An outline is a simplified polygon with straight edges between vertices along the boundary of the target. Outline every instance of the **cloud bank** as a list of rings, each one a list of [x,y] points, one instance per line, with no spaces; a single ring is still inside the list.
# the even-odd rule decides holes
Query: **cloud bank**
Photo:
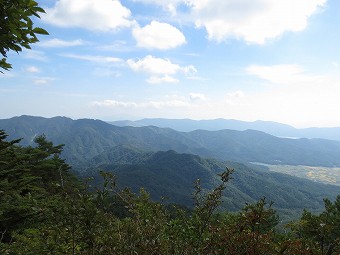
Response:
[[[116,0],[58,0],[55,4],[53,8],[46,8],[46,15],[42,16],[43,20],[54,25],[62,27],[79,27],[84,29],[100,31],[114,31],[120,28],[129,27],[135,22],[131,18],[131,14],[130,10],[122,5],[120,1]]]
[[[188,13],[182,13],[183,17],[189,15],[189,20],[195,24],[197,28],[204,28],[208,35],[208,39],[220,42],[231,38],[242,39],[248,43],[263,44],[269,40],[277,38],[286,32],[296,32],[304,30],[307,26],[308,18],[324,6],[327,0],[226,0],[169,0],[165,1],[159,0],[134,0],[148,4],[156,4],[167,9],[173,14],[177,13],[180,5],[186,5],[188,9]]]

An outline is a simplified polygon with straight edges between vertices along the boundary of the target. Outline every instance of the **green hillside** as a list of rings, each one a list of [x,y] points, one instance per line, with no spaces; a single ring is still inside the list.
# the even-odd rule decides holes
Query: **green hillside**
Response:
[[[63,155],[69,163],[75,165],[84,162],[117,145],[129,145],[151,151],[159,151],[174,150],[181,153],[188,153],[223,160],[228,160],[244,162],[258,162],[270,164],[307,165],[314,166],[325,166],[329,167],[340,166],[340,142],[320,139],[294,139],[280,138],[261,132],[252,130],[240,131],[230,130],[210,131],[198,130],[191,132],[180,132],[170,129],[150,126],[146,127],[118,127],[99,120],[92,120],[88,119],[74,120],[63,117],[57,117],[48,119],[39,117],[22,116],[0,121],[0,129],[4,129],[9,135],[11,139],[22,138],[29,143],[38,135],[45,134],[47,138],[57,144],[65,144]]]
[[[194,191],[195,206],[188,210],[180,206],[174,206],[150,200],[149,194],[142,190],[136,195],[127,190],[119,191],[114,176],[109,173],[101,173],[105,179],[102,186],[90,186],[69,172],[69,167],[60,156],[62,145],[54,145],[43,137],[35,138],[36,146],[21,147],[17,145],[18,141],[8,141],[5,133],[0,131],[0,232],[0,254],[181,254],[285,254],[289,255],[306,254],[339,254],[339,215],[340,195],[334,200],[324,199],[325,209],[317,208],[321,211],[318,215],[305,211],[282,232],[283,215],[296,216],[297,208],[308,204],[308,198],[316,195],[315,199],[309,199],[313,204],[312,209],[318,204],[320,195],[330,194],[332,186],[316,185],[316,189],[305,190],[310,183],[296,179],[289,185],[289,181],[281,176],[281,186],[276,183],[276,175],[255,171],[236,163],[229,162],[226,164],[235,167],[236,173],[230,167],[220,174],[221,179],[218,183],[215,177],[221,165],[215,160],[207,160],[191,154],[180,154],[173,151],[151,153],[127,146],[121,146],[111,149],[108,155],[97,156],[88,166],[116,168],[113,172],[120,175],[121,180],[127,179],[128,183],[137,187],[141,184],[154,192],[172,191],[179,196],[171,200],[183,198],[187,190],[193,191],[186,183],[192,178],[202,178],[202,185],[196,184]],[[281,200],[275,211],[268,199],[263,198],[245,205],[238,212],[224,211],[230,202],[235,206],[243,200],[253,199],[260,195],[256,191],[271,195],[270,199],[278,199],[276,192],[284,194],[283,199],[289,198],[292,208],[287,208]],[[300,203],[294,203],[293,199],[298,199]],[[215,182],[214,188],[207,190]],[[88,167],[83,172],[90,172]],[[216,210],[222,203],[220,211]],[[231,176],[235,178],[229,183]],[[111,161],[116,165],[109,165]]]
[[[234,211],[240,210],[247,203],[252,203],[265,196],[270,201],[275,202],[275,206],[279,211],[292,213],[301,212],[304,207],[313,210],[320,210],[323,205],[323,197],[334,199],[339,193],[339,188],[335,186],[322,184],[282,174],[253,169],[240,163],[230,162],[222,162],[211,159],[206,159],[190,154],[182,154],[172,151],[147,152],[128,146],[118,146],[95,157],[86,164],[87,168],[82,168],[83,176],[98,176],[98,169],[111,172],[117,176],[117,183],[120,188],[131,187],[136,192],[143,187],[149,192],[154,200],[160,200],[164,197],[166,202],[180,204],[190,207],[193,205],[192,196],[194,180],[200,179],[203,187],[208,190],[217,185],[217,174],[223,172],[226,166],[236,169],[223,197],[223,203],[222,208]]]
[[[339,192],[338,187],[329,186],[303,180],[281,174],[255,170],[258,166],[247,167],[241,164],[233,163],[231,161],[250,162],[259,162],[271,164],[298,164],[322,166],[340,165],[340,142],[316,139],[285,139],[276,137],[257,131],[250,130],[244,131],[225,130],[217,131],[209,131],[199,130],[186,133],[164,128],[150,127],[117,127],[99,120],[82,119],[74,120],[64,117],[46,118],[27,116],[22,116],[0,121],[0,129],[4,129],[10,136],[9,139],[23,138],[22,145],[32,144],[35,136],[43,134],[55,144],[66,144],[61,156],[76,169],[83,173],[94,174],[100,169],[112,171],[118,176],[120,187],[129,186],[136,192],[140,187],[146,187],[154,199],[166,198],[168,202],[179,203],[188,206],[192,204],[191,195],[194,181],[198,178],[202,180],[203,188],[211,188],[216,181],[216,174],[224,170],[227,165],[235,168],[234,179],[228,187],[225,194],[223,207],[232,210],[238,210],[243,207],[246,202],[253,202],[264,196],[275,203],[276,207],[286,214],[296,215],[304,208],[319,210],[323,204],[321,200],[325,197],[334,198]],[[201,158],[215,158],[218,160],[209,160]],[[230,163],[223,163],[219,161],[230,161]]]

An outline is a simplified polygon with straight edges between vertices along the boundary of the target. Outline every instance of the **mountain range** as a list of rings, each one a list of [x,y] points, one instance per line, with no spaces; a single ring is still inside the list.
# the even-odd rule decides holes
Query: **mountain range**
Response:
[[[120,121],[110,121],[109,123],[118,126],[130,126],[137,127],[150,126],[155,126],[163,128],[169,128],[183,132],[189,132],[200,129],[210,131],[216,131],[226,129],[244,131],[249,129],[261,131],[275,136],[291,138],[319,138],[340,141],[340,127],[333,127],[319,128],[315,127],[299,129],[289,125],[270,121],[261,121],[261,120],[250,122],[231,119],[194,120],[188,119],[172,119],[150,118],[148,119],[144,119],[133,121],[128,120]]]
[[[189,132],[181,132],[168,128],[161,128],[153,126],[137,127],[118,127],[99,120],[84,119],[74,120],[64,117],[47,118],[27,116],[23,116],[0,120],[0,129],[4,129],[9,135],[11,139],[23,138],[23,145],[32,144],[35,137],[43,134],[56,144],[65,144],[63,155],[71,164],[75,164],[86,161],[112,147],[123,144],[130,145],[152,151],[161,151],[172,150],[182,153],[195,154],[204,157],[215,158],[222,161],[255,162],[270,164],[277,164],[323,166],[329,167],[340,166],[340,141],[334,141],[323,139],[293,139],[276,137],[260,131],[252,130],[239,131],[226,129],[217,131],[197,130]]]
[[[323,205],[322,198],[327,197],[333,200],[339,193],[339,187],[314,182],[286,175],[267,171],[267,167],[251,165],[250,162],[320,165],[329,166],[340,165],[340,142],[322,139],[292,139],[275,137],[260,131],[252,130],[239,131],[235,130],[221,130],[217,131],[197,130],[189,132],[181,132],[168,128],[161,128],[153,126],[137,127],[120,127],[98,120],[85,119],[75,120],[64,117],[47,118],[28,116],[22,116],[0,120],[0,128],[6,131],[9,135],[9,139],[23,138],[21,145],[33,145],[35,136],[43,135],[55,144],[65,144],[62,155],[78,174],[82,176],[94,176],[96,184],[100,183],[97,171],[102,170],[113,172],[118,178],[118,187],[129,186],[135,191],[144,186],[155,200],[165,197],[169,203],[176,203],[192,207],[191,195],[193,191],[193,182],[197,179],[202,180],[202,187],[206,190],[210,189],[218,184],[217,174],[222,172],[227,166],[235,169],[232,180],[228,186],[223,198],[223,208],[230,210],[238,210],[243,207],[245,203],[251,203],[262,197],[275,202],[276,208],[286,216],[297,215],[305,208],[316,210],[321,210]]]

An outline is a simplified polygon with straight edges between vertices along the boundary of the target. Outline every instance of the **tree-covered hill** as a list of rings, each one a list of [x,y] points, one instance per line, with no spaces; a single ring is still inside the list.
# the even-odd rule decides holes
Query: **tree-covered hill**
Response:
[[[321,184],[310,181],[276,173],[256,170],[242,164],[233,162],[222,162],[212,159],[205,159],[195,155],[178,153],[174,151],[145,152],[130,146],[117,146],[89,160],[82,169],[84,176],[98,176],[98,169],[111,172],[117,176],[117,185],[122,188],[126,186],[136,192],[143,187],[148,191],[154,200],[159,200],[165,196],[167,202],[179,204],[189,207],[193,206],[192,202],[193,184],[195,180],[200,179],[203,187],[208,190],[217,185],[217,174],[223,172],[226,166],[235,169],[233,176],[223,196],[223,208],[234,211],[239,210],[247,203],[252,203],[263,197],[275,203],[275,207],[282,211],[301,212],[303,208],[319,210],[323,207],[323,197],[334,199],[339,193],[339,187]]]
[[[340,153],[340,142],[321,139],[292,139],[275,137],[259,131],[252,130],[240,131],[228,130],[212,131],[199,130],[187,133],[187,137],[196,141],[204,148],[208,148],[212,152],[214,157],[225,160],[230,159],[235,161],[252,162],[264,162],[270,164],[310,165],[319,166],[334,166],[340,163],[339,157]]]
[[[117,145],[131,145],[149,150],[165,150],[172,149],[182,152],[197,152],[202,151],[208,155],[209,151],[190,139],[185,137],[185,134],[169,129],[161,129],[154,127],[150,127],[139,129],[129,127],[125,128],[113,126],[103,121],[86,119],[74,120],[64,117],[46,118],[27,116],[22,116],[4,120],[0,120],[0,129],[4,129],[9,135],[10,139],[23,138],[23,145],[33,144],[34,137],[43,134],[50,140],[57,144],[65,144],[63,155],[69,163],[74,164],[85,161]]]
[[[64,117],[46,118],[25,116],[8,119],[0,120],[0,128],[5,130],[9,134],[11,139],[22,138],[30,144],[37,135],[45,134],[47,138],[57,144],[65,144],[63,155],[69,163],[74,165],[88,160],[117,145],[130,145],[150,151],[169,150],[174,150],[181,153],[188,153],[223,160],[228,160],[244,162],[259,162],[271,164],[278,164],[278,163],[295,165],[299,164],[317,166],[340,166],[340,142],[320,139],[292,139],[275,137],[262,132],[252,130],[240,131],[230,130],[210,131],[198,130],[191,132],[180,132],[166,128],[159,128],[151,126],[145,127],[118,127],[99,120],[84,119],[74,120]]]

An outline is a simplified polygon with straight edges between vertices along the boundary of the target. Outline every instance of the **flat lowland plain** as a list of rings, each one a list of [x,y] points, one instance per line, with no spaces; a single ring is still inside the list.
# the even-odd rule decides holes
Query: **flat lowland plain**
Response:
[[[309,166],[299,165],[295,166],[291,165],[272,165],[259,163],[255,163],[261,165],[268,167],[269,171],[277,172],[287,174],[298,177],[304,178],[318,182],[340,186],[340,167],[327,167]]]

